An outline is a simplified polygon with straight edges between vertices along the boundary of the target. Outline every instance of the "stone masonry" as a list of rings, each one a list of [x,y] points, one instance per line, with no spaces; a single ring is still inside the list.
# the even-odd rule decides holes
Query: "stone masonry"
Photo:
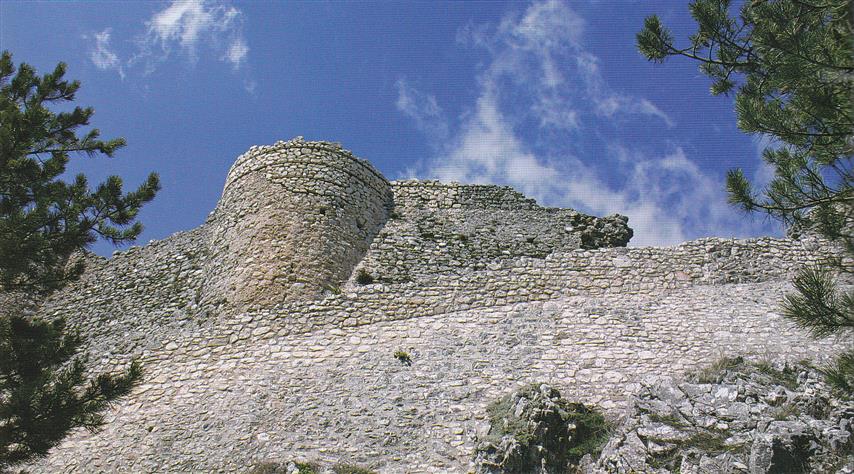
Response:
[[[825,357],[846,347],[834,339],[815,341],[778,315],[778,305],[796,269],[834,257],[832,249],[817,239],[701,239],[670,247],[625,248],[631,234],[624,216],[596,218],[565,209],[546,209],[509,188],[412,181],[390,182],[368,164],[334,144],[298,139],[250,149],[231,168],[220,203],[202,227],[104,258],[89,255],[86,274],[39,307],[43,317],[65,317],[86,336],[93,371],[115,370],[138,358],[146,371],[143,383],[113,407],[101,432],[76,432],[30,470],[38,472],[247,472],[256,462],[304,459],[360,464],[383,472],[467,472],[475,443],[487,427],[485,408],[494,399],[531,382],[548,382],[569,399],[595,404],[616,417],[647,374],[675,376],[725,355],[797,359]],[[393,354],[405,351],[413,363],[404,365]]]
[[[392,204],[392,194],[388,181],[369,165],[336,146],[300,141],[266,147],[253,147],[235,162],[227,177],[221,201],[207,227],[209,256],[206,260],[203,302],[216,304],[221,301],[239,309],[283,301],[317,298],[325,287],[339,284],[348,278],[355,264],[361,260],[375,234],[385,221]]]

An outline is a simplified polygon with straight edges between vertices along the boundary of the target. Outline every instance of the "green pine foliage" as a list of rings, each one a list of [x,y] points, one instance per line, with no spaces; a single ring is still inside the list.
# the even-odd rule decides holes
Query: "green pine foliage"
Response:
[[[123,193],[121,179],[113,176],[91,190],[84,175],[78,175],[69,183],[60,180],[73,153],[110,156],[125,143],[123,139],[101,140],[97,129],[90,129],[78,136],[77,130],[88,125],[94,110],[80,107],[57,113],[48,108],[73,101],[80,82],[63,80],[65,65],[60,63],[53,72],[38,77],[32,67],[23,63],[16,68],[8,51],[0,54],[0,291],[22,293],[38,297],[58,288],[82,273],[82,261],[71,257],[100,237],[116,244],[132,241],[143,229],[135,219],[141,206],[152,199],[159,188],[158,176],[153,173],[136,191]],[[86,359],[77,355],[83,340],[78,333],[66,331],[64,320],[45,321],[29,316],[9,299],[0,312],[0,471],[44,455],[74,428],[81,427],[94,430],[103,423],[103,411],[112,402],[129,391],[141,378],[140,366],[134,361],[122,374],[102,374],[87,378]]]
[[[94,430],[103,423],[103,410],[115,399],[128,393],[141,376],[140,366],[134,362],[124,374],[118,376],[102,374],[87,382],[85,376],[86,358],[75,357],[82,340],[79,334],[65,330],[63,321],[30,321],[22,317],[0,318],[0,392],[3,396],[0,405],[0,466],[13,465],[44,455],[74,427],[83,427]]]
[[[854,334],[854,293],[839,286],[836,276],[849,276],[854,270],[849,262],[854,255],[854,200],[852,162],[854,151],[854,9],[850,0],[747,0],[736,13],[729,0],[694,0],[689,8],[698,28],[684,47],[677,46],[673,37],[656,16],[650,16],[637,36],[638,50],[651,61],[660,62],[671,56],[687,57],[698,62],[700,70],[711,79],[711,94],[733,94],[738,127],[746,133],[759,135],[769,140],[770,146],[763,151],[763,159],[774,168],[774,178],[761,189],[756,189],[739,169],[730,170],[726,179],[730,202],[746,211],[762,212],[787,224],[792,234],[813,232],[839,244],[848,257],[820,267],[804,269],[794,281],[795,291],[784,299],[783,314],[818,337]],[[854,385],[854,350],[841,356],[826,371],[831,382],[849,392]]]
[[[80,266],[67,265],[68,258],[73,252],[85,248],[99,237],[116,244],[133,241],[143,228],[135,219],[141,205],[151,200],[159,188],[158,176],[153,174],[134,192],[122,193],[122,179],[114,175],[91,190],[84,174],[77,175],[69,184],[58,179],[66,170],[71,153],[82,153],[89,156],[100,154],[110,156],[125,144],[123,139],[101,140],[98,129],[91,129],[79,136],[76,130],[89,124],[94,109],[77,107],[68,112],[55,113],[47,107],[73,101],[80,82],[63,80],[66,67],[62,62],[52,72],[39,77],[31,66],[22,63],[16,70],[10,52],[3,52],[0,58],[0,283],[7,289],[15,287],[53,289],[80,272]]]
[[[792,282],[797,292],[786,295],[783,304],[783,314],[808,331],[816,338],[820,338],[838,334],[846,329],[854,329],[854,295],[850,292],[844,293],[839,290],[833,277],[827,272],[817,268],[807,268],[800,272]]]
[[[821,370],[829,383],[836,388],[843,394],[845,394],[850,398],[854,398],[854,351],[848,351],[841,354],[836,358],[835,363],[824,366]]]

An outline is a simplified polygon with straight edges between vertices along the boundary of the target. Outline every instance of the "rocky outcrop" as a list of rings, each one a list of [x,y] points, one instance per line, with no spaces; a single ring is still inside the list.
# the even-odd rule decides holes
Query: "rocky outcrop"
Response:
[[[693,377],[693,381],[677,382],[670,378],[652,379],[643,383],[641,391],[634,399],[633,413],[610,440],[596,463],[588,466],[586,471],[592,473],[648,472],[653,473],[748,473],[753,474],[854,473],[854,401],[832,393],[817,370],[806,365],[776,366],[766,363],[749,363],[739,359],[727,359]]]
[[[607,438],[607,428],[604,417],[598,412],[580,403],[572,403],[562,398],[559,391],[546,384],[533,384],[503,397],[489,407],[490,428],[487,434],[477,447],[474,461],[477,474],[492,474],[563,473],[571,466],[575,466],[585,455],[598,451]]]

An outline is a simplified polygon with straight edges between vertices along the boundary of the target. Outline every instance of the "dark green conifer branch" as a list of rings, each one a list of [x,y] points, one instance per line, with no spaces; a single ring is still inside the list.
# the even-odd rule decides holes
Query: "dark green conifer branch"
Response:
[[[785,223],[793,234],[814,233],[840,245],[849,258],[854,256],[854,171],[851,166],[854,155],[854,10],[849,0],[808,1],[804,0],[747,0],[735,15],[730,0],[696,0],[690,3],[690,11],[698,26],[686,47],[677,47],[673,37],[656,16],[649,17],[636,37],[639,51],[650,60],[659,63],[672,56],[683,56],[699,62],[700,70],[712,80],[711,93],[715,95],[733,93],[738,126],[744,132],[770,138],[773,144],[763,151],[763,160],[774,168],[774,178],[761,189],[756,189],[739,169],[729,170],[726,181],[730,202],[748,212],[762,212]],[[784,299],[783,313],[818,338],[834,334],[854,335],[854,294],[838,285],[833,273],[844,275],[854,272],[847,259],[841,258],[822,267],[804,269],[794,280],[795,292]],[[854,355],[853,351],[839,357],[835,365],[827,369],[828,379],[841,389],[854,387]]]
[[[73,153],[111,156],[126,143],[122,139],[102,140],[98,129],[91,129],[78,136],[79,128],[88,126],[94,112],[92,108],[76,107],[68,112],[53,113],[48,107],[74,100],[80,82],[64,80],[65,65],[61,63],[52,72],[39,77],[28,64],[13,65],[10,52],[0,54],[0,290],[44,294],[60,287],[83,272],[83,261],[71,257],[101,237],[117,245],[134,240],[143,229],[136,218],[142,205],[150,201],[159,189],[158,176],[152,173],[136,191],[123,192],[121,178],[112,176],[92,190],[82,173],[67,183],[60,179]],[[140,365],[134,361],[122,373],[87,376],[87,358],[78,355],[83,341],[78,333],[66,329],[64,320],[46,321],[30,317],[19,307],[3,307],[0,312],[0,470],[43,456],[74,428],[96,429],[104,422],[103,411],[116,399],[128,393],[141,378]]]

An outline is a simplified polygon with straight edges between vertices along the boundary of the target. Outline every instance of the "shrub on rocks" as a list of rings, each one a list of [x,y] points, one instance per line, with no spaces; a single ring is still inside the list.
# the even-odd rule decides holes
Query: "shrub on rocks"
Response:
[[[363,269],[360,269],[356,277],[356,282],[361,285],[368,285],[374,283],[374,279],[368,272]]]
[[[602,414],[596,410],[580,403],[572,403],[562,398],[559,391],[545,384],[533,384],[505,396],[488,407],[490,422],[489,432],[476,448],[475,465],[477,474],[546,473],[562,473],[575,466],[588,454],[597,454],[608,438],[608,426]]]

